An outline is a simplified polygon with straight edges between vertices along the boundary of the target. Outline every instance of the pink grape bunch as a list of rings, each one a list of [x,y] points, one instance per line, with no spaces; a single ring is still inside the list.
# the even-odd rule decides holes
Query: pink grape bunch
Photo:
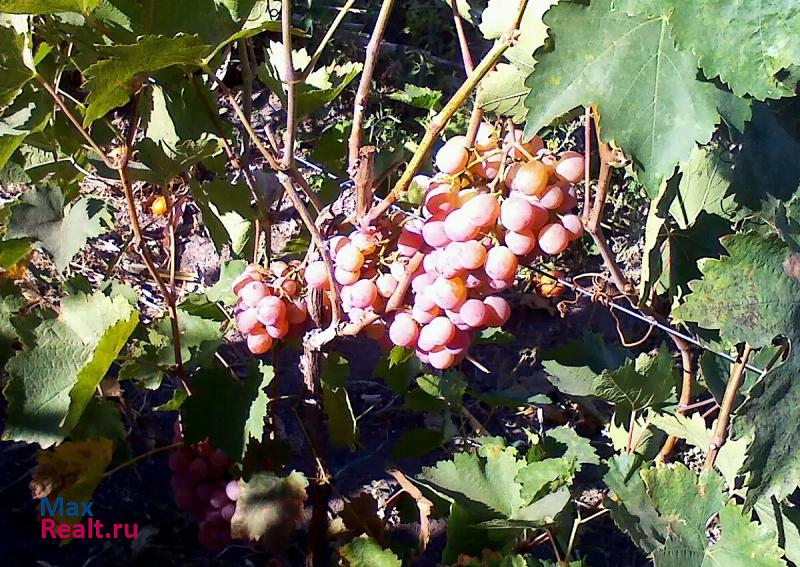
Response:
[[[299,263],[289,263],[276,261],[271,263],[269,270],[264,270],[257,266],[251,265],[233,281],[233,291],[237,296],[235,320],[238,329],[246,339],[247,346],[252,354],[259,355],[269,352],[275,340],[283,339],[294,330],[300,329],[305,322],[308,314],[304,300],[300,298],[301,287],[300,282]]]
[[[240,493],[239,483],[231,478],[229,471],[232,461],[224,452],[215,449],[206,441],[191,445],[185,445],[177,448],[170,453],[168,464],[173,473],[171,482],[176,504],[180,509],[190,513],[199,526],[198,538],[201,545],[209,550],[217,551],[232,541],[230,525]],[[180,442],[180,433],[176,432],[176,439]]]
[[[350,322],[358,322],[369,313],[381,313],[399,283],[390,273],[381,274],[379,270],[381,263],[381,252],[388,236],[385,232],[372,227],[355,229],[346,236],[338,234],[327,241],[328,250],[334,267],[333,277],[339,287],[342,309]],[[320,260],[309,263],[303,275],[308,286],[315,289],[328,290],[330,286],[324,262]],[[383,321],[379,319],[364,329],[366,335],[387,346],[386,327]],[[326,293],[323,298],[328,302],[328,297]]]
[[[416,179],[425,189],[421,218],[380,218],[378,227],[359,227],[328,239],[327,246],[333,265],[332,279],[339,289],[342,309],[352,324],[369,318],[363,332],[386,348],[396,345],[414,350],[419,359],[438,369],[447,369],[466,357],[476,333],[488,327],[501,327],[512,313],[508,302],[497,294],[513,286],[520,263],[529,264],[538,257],[558,255],[583,234],[582,220],[572,212],[578,203],[576,186],[584,174],[584,156],[570,150],[553,155],[538,136],[525,143],[521,130],[510,131],[502,140],[490,124],[481,124],[473,148],[466,148],[466,136],[451,137],[439,150],[434,159],[438,172],[431,178],[420,176]],[[325,263],[321,259],[307,264],[303,276],[308,289],[329,290],[331,282]],[[399,304],[394,296],[401,282],[406,283],[405,271],[410,259],[422,254],[422,261]],[[240,296],[240,301],[264,302],[260,286],[251,299]],[[248,316],[244,326],[256,320],[270,328],[257,314]],[[391,297],[393,312],[385,312]],[[328,294],[322,295],[330,307]]]
[[[520,261],[527,263],[542,255],[558,255],[572,242],[583,235],[581,219],[571,212],[578,203],[574,184],[583,177],[584,157],[574,152],[564,152],[556,157],[546,151],[540,137],[523,144],[521,131],[510,132],[502,144],[491,125],[483,124],[479,130],[474,151],[467,150],[465,137],[451,138],[436,154],[435,161],[440,173],[432,178],[417,179],[426,187],[423,208],[424,221],[411,220],[404,225],[397,244],[398,255],[409,257],[421,251],[424,255],[421,269],[412,278],[410,308],[395,313],[389,325],[389,338],[393,344],[416,350],[418,358],[438,369],[445,369],[465,358],[476,332],[487,327],[500,327],[508,320],[511,310],[506,300],[496,295],[513,285]]]

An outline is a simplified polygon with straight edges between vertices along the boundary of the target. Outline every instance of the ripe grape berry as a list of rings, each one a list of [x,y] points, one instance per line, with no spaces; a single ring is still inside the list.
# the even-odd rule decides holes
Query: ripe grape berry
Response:
[[[414,350],[422,361],[443,370],[466,358],[474,336],[483,329],[505,325],[512,312],[508,302],[498,294],[514,284],[520,263],[527,264],[542,256],[558,255],[583,234],[583,222],[573,211],[578,202],[575,184],[584,177],[584,156],[573,151],[551,154],[539,136],[525,142],[522,131],[515,129],[503,135],[487,122],[479,127],[474,147],[468,148],[465,136],[451,137],[433,157],[438,171],[433,177],[417,176],[414,181],[425,190],[418,218],[383,217],[373,225],[334,235],[326,243],[334,267],[331,274],[320,259],[305,264],[274,262],[271,271],[250,266],[232,286],[239,299],[236,322],[253,354],[268,352],[274,342],[291,333],[306,321],[302,288],[328,291],[335,282],[347,322],[358,323],[368,316],[363,332],[387,349],[394,345]],[[563,292],[563,286],[538,283],[539,292],[551,298]],[[406,267],[412,257],[422,253],[422,263],[406,282]]]

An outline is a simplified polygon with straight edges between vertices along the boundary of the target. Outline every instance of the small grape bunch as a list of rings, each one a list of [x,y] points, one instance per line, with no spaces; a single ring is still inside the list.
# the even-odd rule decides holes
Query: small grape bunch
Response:
[[[172,451],[169,457],[168,465],[173,473],[171,484],[178,508],[190,513],[199,526],[198,540],[202,546],[213,551],[217,551],[232,541],[230,525],[240,493],[239,482],[231,478],[229,471],[232,461],[224,452],[214,449],[206,440],[192,445],[184,445]],[[180,434],[176,423],[176,439],[180,440]]]
[[[235,317],[237,328],[246,338],[247,346],[251,353],[258,355],[264,354],[270,350],[275,340],[283,339],[293,331],[300,329],[305,322],[308,314],[304,300],[300,298],[300,276],[298,264],[291,265],[281,261],[271,263],[268,271],[251,264],[233,281],[233,291],[238,297]]]

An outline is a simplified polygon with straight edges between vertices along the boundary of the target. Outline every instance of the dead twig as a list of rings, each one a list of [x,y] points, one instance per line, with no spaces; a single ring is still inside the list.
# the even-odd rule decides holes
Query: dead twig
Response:
[[[358,171],[359,155],[362,144],[362,133],[366,107],[380,48],[394,2],[394,0],[383,0],[367,49],[362,73],[354,104],[353,121],[351,132],[348,142],[348,172],[354,180]]]
[[[417,487],[400,471],[395,469],[388,471],[390,475],[394,477],[403,490],[409,494],[415,501],[419,510],[420,522],[418,548],[418,555],[423,554],[426,548],[430,538],[430,515],[433,505],[431,501],[425,497]]]

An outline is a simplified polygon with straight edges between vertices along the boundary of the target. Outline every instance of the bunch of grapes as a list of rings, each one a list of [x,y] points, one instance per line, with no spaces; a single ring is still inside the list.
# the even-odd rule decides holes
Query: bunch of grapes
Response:
[[[555,255],[564,251],[570,242],[583,235],[583,227],[579,218],[571,212],[578,202],[574,184],[583,176],[583,157],[574,152],[565,152],[556,157],[546,151],[540,137],[523,144],[521,131],[511,132],[502,145],[492,127],[484,123],[479,131],[474,150],[468,151],[465,137],[453,137],[436,154],[436,164],[441,173],[430,179],[417,179],[426,187],[423,211],[424,221],[411,221],[404,224],[397,246],[399,256],[409,256],[421,251],[424,255],[422,267],[412,278],[410,308],[395,313],[389,327],[389,337],[393,344],[414,349],[421,360],[439,369],[448,368],[466,356],[475,332],[483,328],[503,326],[510,314],[510,306],[499,294],[513,284],[520,261],[530,263],[539,255]]]
[[[393,344],[415,350],[419,359],[438,369],[446,369],[466,358],[475,333],[485,328],[503,326],[512,312],[506,300],[497,295],[514,284],[520,262],[528,265],[540,256],[558,255],[583,234],[582,221],[572,212],[578,203],[575,185],[584,175],[584,156],[568,150],[556,155],[547,150],[540,137],[524,142],[521,130],[510,131],[502,141],[491,124],[481,124],[473,148],[467,148],[467,139],[461,135],[448,140],[434,157],[438,173],[431,178],[420,176],[416,180],[426,189],[420,217],[408,217],[393,225],[394,219],[382,219],[380,226],[360,227],[328,239],[327,248],[334,265],[333,278],[340,289],[341,306],[351,323],[368,320],[363,332],[387,348]],[[279,300],[254,267],[238,278],[235,288],[244,307],[237,316],[240,328],[248,337],[248,345],[253,353],[266,352],[272,340],[286,335],[276,324]],[[303,277],[309,289],[329,290],[331,284],[324,261],[316,260],[305,266]],[[418,269],[411,275],[409,288],[399,302],[394,296],[406,277],[406,269],[411,258],[423,257]],[[564,291],[552,282],[541,282],[541,292],[550,297]],[[392,297],[392,313],[385,311]]]
[[[218,550],[232,541],[230,523],[235,511],[236,501],[239,497],[240,489],[238,481],[230,479],[229,470],[232,460],[220,450],[216,450],[206,441],[192,445],[184,445],[174,450],[169,457],[169,466],[173,473],[171,483],[175,496],[176,505],[181,509],[190,513],[199,525],[199,543],[210,550]]]
[[[289,264],[279,261],[271,263],[269,270],[264,270],[257,266],[251,265],[233,281],[233,290],[238,298],[235,317],[238,329],[246,338],[247,346],[251,353],[258,355],[266,353],[273,346],[273,341],[284,338],[294,330],[300,329],[307,319],[307,310],[304,300],[300,299],[299,263]]]

